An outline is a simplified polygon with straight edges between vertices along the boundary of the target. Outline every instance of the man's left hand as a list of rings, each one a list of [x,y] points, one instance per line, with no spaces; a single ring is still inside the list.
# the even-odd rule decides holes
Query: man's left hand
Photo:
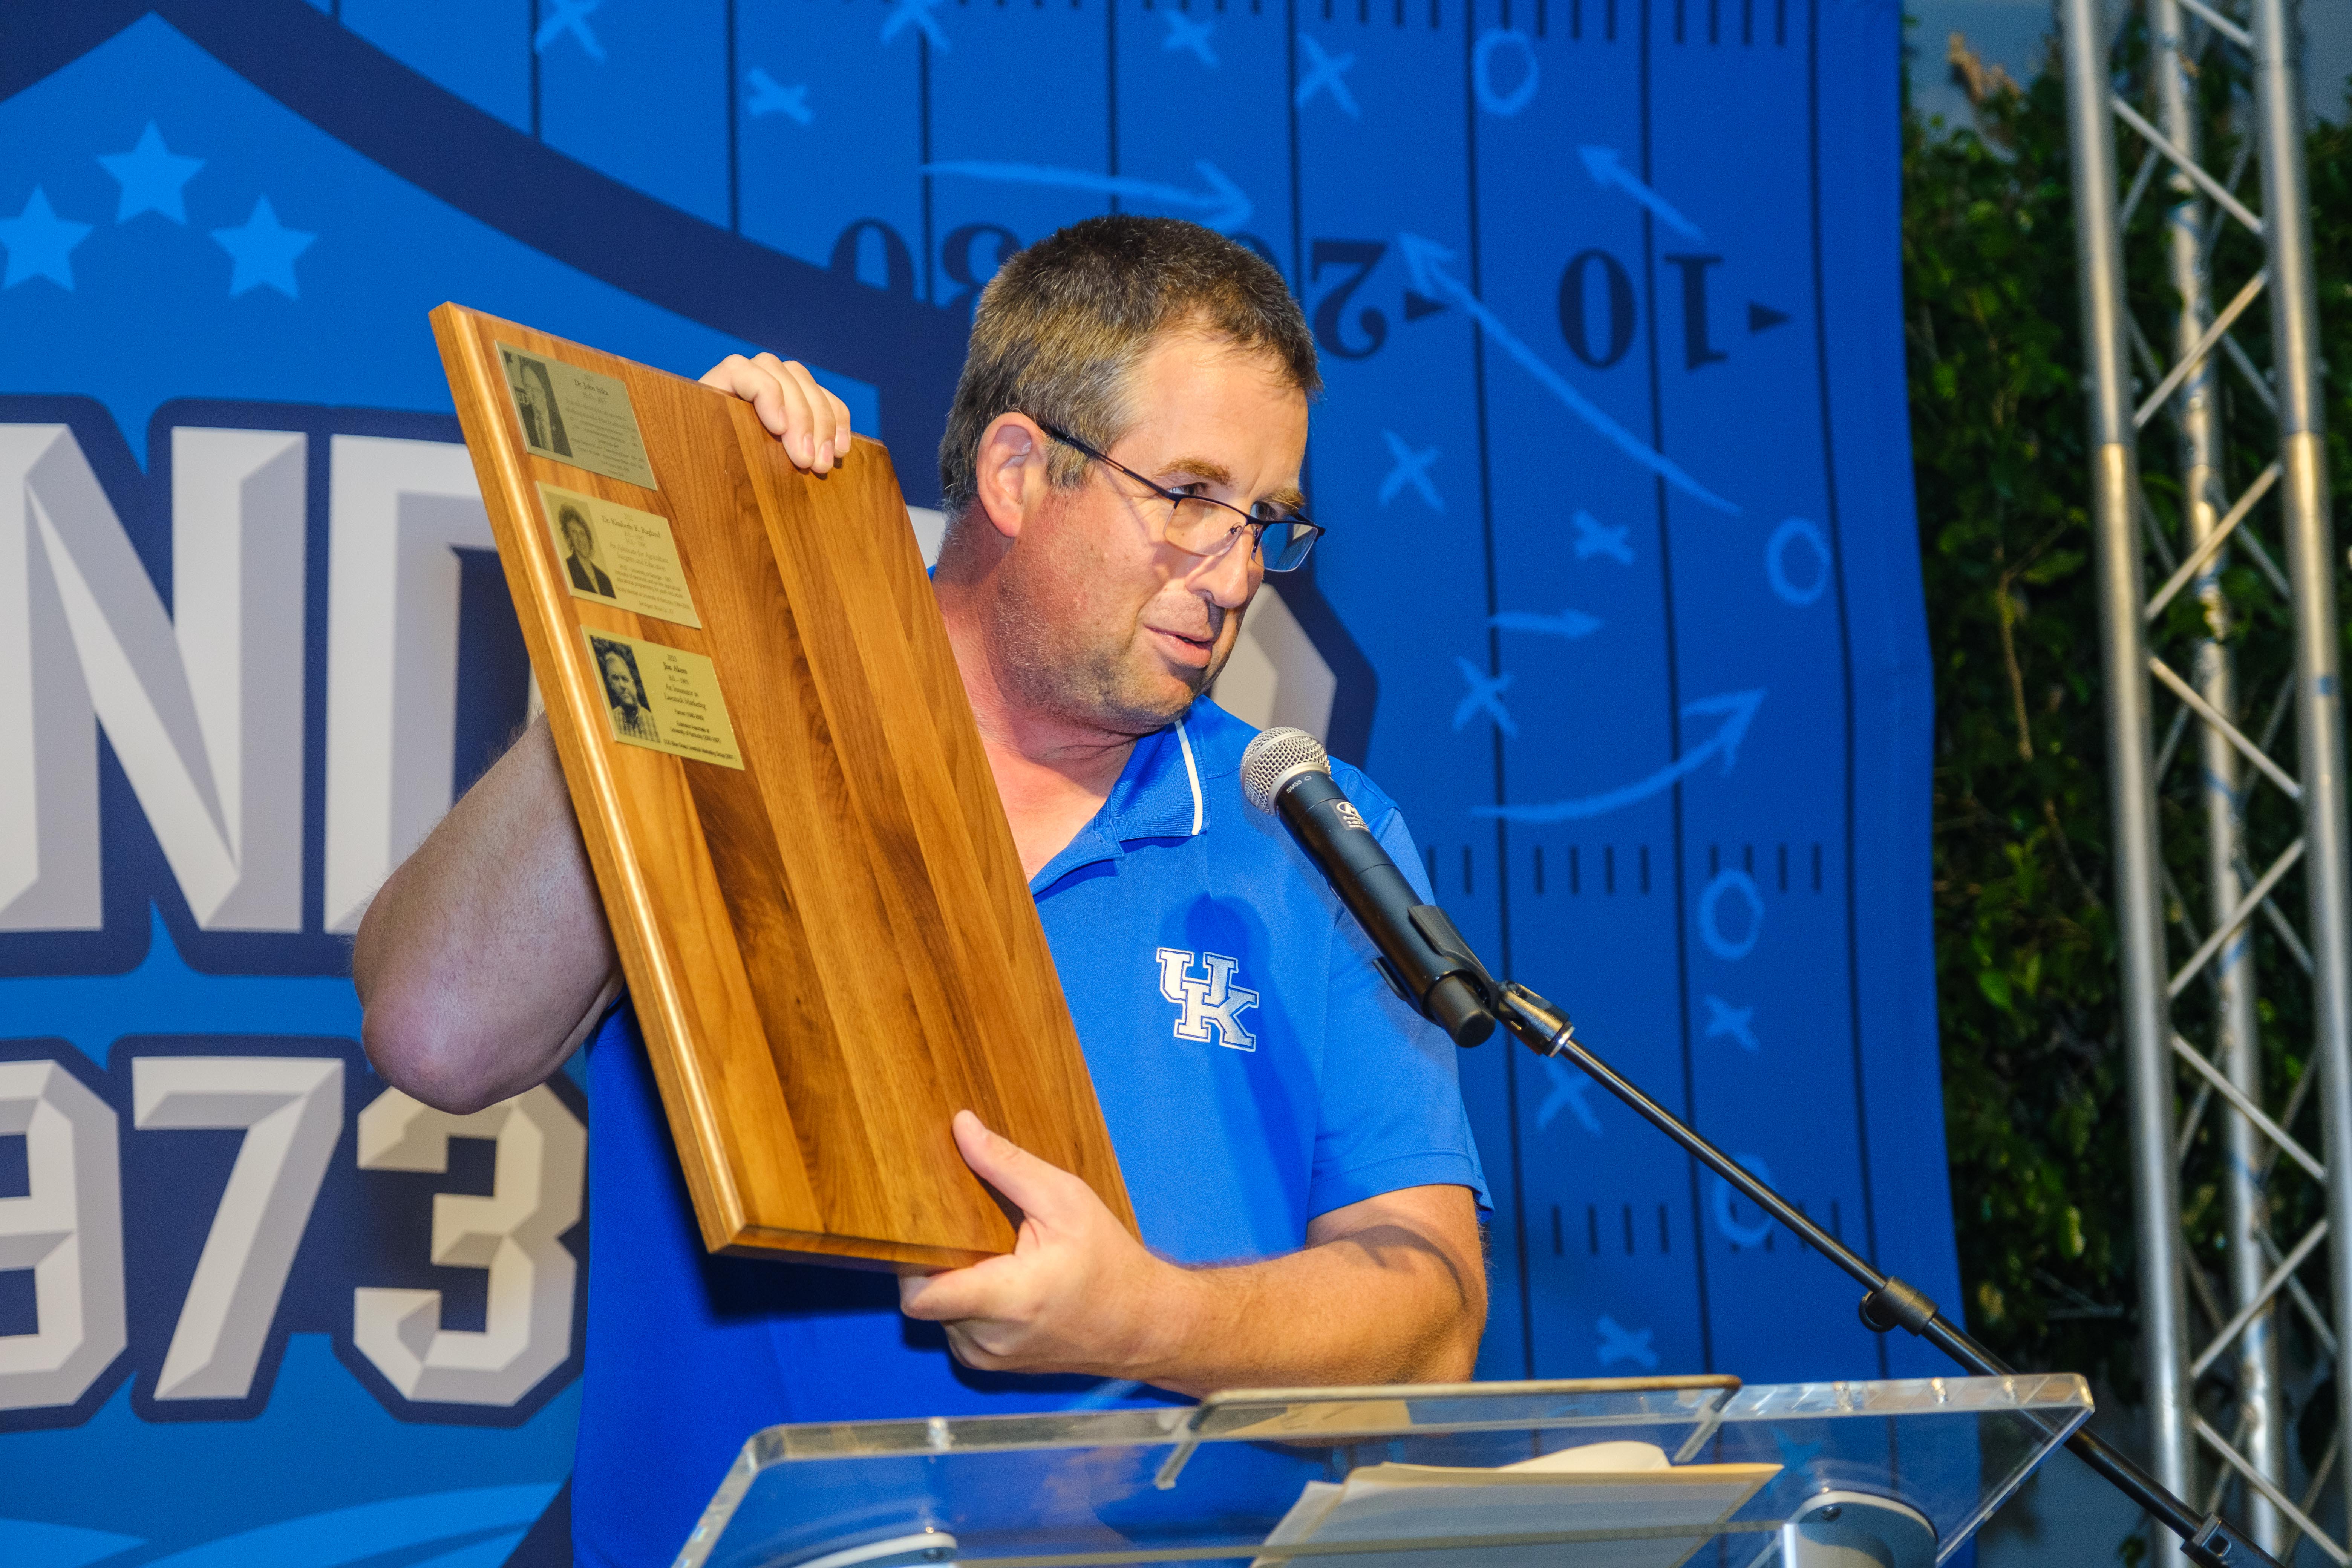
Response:
[[[1169,1330],[1187,1318],[1183,1307],[1197,1277],[1152,1255],[1123,1227],[1090,1186],[990,1131],[972,1111],[963,1110],[952,1121],[953,1134],[969,1166],[1023,1214],[1014,1251],[967,1268],[900,1280],[901,1310],[911,1318],[942,1322],[957,1359],[976,1369],[1146,1378],[1169,1354]]]

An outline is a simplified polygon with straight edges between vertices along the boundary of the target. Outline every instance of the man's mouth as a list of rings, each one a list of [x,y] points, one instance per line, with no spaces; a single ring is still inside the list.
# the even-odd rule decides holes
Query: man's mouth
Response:
[[[1173,658],[1182,663],[1203,666],[1213,658],[1216,640],[1214,635],[1192,636],[1160,627],[1149,627],[1153,636],[1161,641],[1164,649]]]

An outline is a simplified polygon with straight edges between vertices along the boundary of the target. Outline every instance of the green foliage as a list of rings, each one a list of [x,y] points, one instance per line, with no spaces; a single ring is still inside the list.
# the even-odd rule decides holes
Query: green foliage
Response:
[[[1968,1313],[1973,1327],[2000,1352],[2024,1363],[2120,1372],[2113,1318],[2063,1316],[2122,1304],[2129,1286],[2129,1209],[2114,1192],[2126,1158],[2115,1050],[2116,941],[2101,889],[2107,876],[2097,618],[2086,560],[2084,428],[2063,86],[2049,72],[1986,105],[1982,133],[1906,124],[1904,245],[1912,425],[1923,566],[1937,686],[1935,886],[1947,1122]]]
[[[1903,239],[1916,486],[1937,702],[1934,868],[1947,1123],[1967,1312],[1980,1336],[2018,1364],[2096,1373],[2128,1394],[2137,1380],[2130,1160],[2118,1029],[2098,614],[2092,578],[2083,368],[2063,81],[2046,68],[2022,89],[1987,100],[1973,127],[1952,129],[1906,117]],[[2240,551],[2215,607],[2184,594],[2150,634],[2153,647],[2184,671],[2217,615],[2257,726],[2285,669],[2284,604]],[[2308,145],[2329,360],[2352,368],[2352,132],[2321,125]],[[2172,962],[2179,963],[2208,923],[2194,732],[2166,777],[2158,826],[2171,881]],[[2304,1068],[2309,1035],[2308,995],[2294,960],[2267,928],[2257,928],[2263,1059],[2276,1099]],[[2182,1183],[2199,1304],[2221,1290],[2221,1159],[2212,1116],[2195,1119]],[[2153,331],[2174,313],[2154,236],[2164,205],[2160,182],[2137,213],[2126,247],[2135,314]],[[2143,432],[2148,506],[2178,549],[2179,489],[2165,481],[2173,437],[2161,418]],[[2294,836],[2295,812],[2273,791],[2255,791],[2247,819],[2252,859],[2262,865]],[[2258,403],[2240,383],[2223,390],[2234,444],[2259,466],[2274,437]],[[2296,1173],[2273,1177],[2274,1228],[2290,1237],[2322,1211],[2318,1193]],[[2204,72],[2210,159],[2231,157],[2230,70]],[[2352,415],[2339,377],[2331,382],[2331,450],[2339,495],[2352,487]],[[2261,262],[2243,238],[2223,239],[2214,268],[2224,295]],[[2175,1022],[2190,1039],[2210,1039],[2212,999],[2194,985],[2175,1006]],[[2256,363],[2266,363],[2267,310],[2257,307],[2237,331]],[[2296,1131],[2315,1146],[2318,1123],[2306,1100]],[[2300,915],[2300,879],[2289,879],[2279,903]],[[2263,537],[2276,541],[2275,509],[2255,514]],[[2141,150],[2119,135],[2126,179]],[[2168,698],[2158,706],[2158,743],[2172,715]],[[2255,474],[2224,474],[2233,497]],[[2293,766],[2291,722],[2278,750]]]

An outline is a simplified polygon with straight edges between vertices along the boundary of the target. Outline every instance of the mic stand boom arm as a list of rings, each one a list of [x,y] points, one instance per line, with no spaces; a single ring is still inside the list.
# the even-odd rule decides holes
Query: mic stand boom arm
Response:
[[[1566,1014],[1524,985],[1491,984],[1495,1012],[1513,1034],[1541,1056],[1569,1059],[1640,1116],[1865,1288],[1859,1312],[1864,1325],[1881,1334],[1899,1326],[1932,1343],[1967,1369],[1980,1375],[2008,1376],[2012,1370],[1954,1324],[1942,1318],[1935,1302],[1912,1285],[1881,1272],[1580,1044]],[[2189,1557],[2208,1568],[2278,1568],[2274,1559],[2214,1511],[2200,1518],[2131,1458],[2086,1429],[2076,1429],[2064,1445],[2181,1541]]]

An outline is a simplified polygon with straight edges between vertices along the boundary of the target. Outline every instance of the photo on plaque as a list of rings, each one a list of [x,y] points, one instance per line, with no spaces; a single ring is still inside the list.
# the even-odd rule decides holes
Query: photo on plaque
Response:
[[[620,380],[501,343],[497,347],[526,448],[535,455],[572,465],[650,489],[659,489],[646,457],[642,437],[625,385]]]
[[[541,482],[538,487],[542,511],[572,596],[611,604],[633,613],[698,628],[702,624],[696,612],[667,518]]]
[[[741,769],[744,765],[710,660],[698,655],[643,640],[583,627],[592,663],[598,676],[613,740],[693,760]]]

